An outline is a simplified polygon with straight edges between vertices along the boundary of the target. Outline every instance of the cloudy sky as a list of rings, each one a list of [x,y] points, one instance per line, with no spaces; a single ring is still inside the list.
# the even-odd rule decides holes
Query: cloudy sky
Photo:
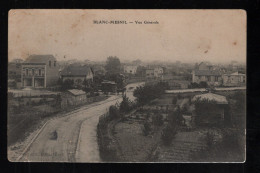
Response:
[[[233,60],[241,62],[246,62],[246,15],[245,11],[239,10],[11,10],[9,13],[9,25],[8,46],[9,60],[20,58],[24,59],[31,54],[53,54],[58,60],[71,59],[103,61],[109,56],[117,56],[123,60],[131,60],[140,59],[143,61],[151,61],[156,60],[165,61],[200,62],[198,61],[225,62]],[[93,24],[93,20],[120,20],[127,21],[128,24]],[[158,21],[159,24],[135,24],[135,21]]]

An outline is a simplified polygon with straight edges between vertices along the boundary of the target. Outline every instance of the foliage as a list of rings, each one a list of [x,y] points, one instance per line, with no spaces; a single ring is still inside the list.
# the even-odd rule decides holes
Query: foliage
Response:
[[[120,69],[121,65],[119,58],[115,56],[116,57],[111,56],[110,55],[107,59],[106,63],[105,68],[107,71],[107,73],[111,74],[115,74],[120,73]]]
[[[159,126],[163,125],[164,121],[163,123],[163,116],[161,114],[157,114],[152,117],[152,121],[155,126]]]
[[[109,107],[109,115],[110,119],[115,119],[120,117],[120,113],[117,107],[113,105]]]
[[[245,108],[246,102],[245,104],[246,98],[245,93],[240,91],[238,91],[234,93],[233,94],[228,96],[228,99],[232,99],[236,101],[235,106],[234,104],[235,108],[236,109],[241,110],[239,111],[245,110]]]
[[[164,82],[159,82],[159,83],[151,85],[140,86],[135,89],[134,91],[134,95],[137,99],[137,101],[139,105],[143,105],[156,98],[157,98],[163,94],[165,89],[167,88],[167,84]]]
[[[62,86],[61,89],[64,90],[72,89],[74,84],[74,81],[70,79],[67,79],[62,82]]]
[[[174,111],[169,113],[168,117],[169,121],[169,124],[172,126],[177,127],[183,124],[184,120],[184,119],[183,117],[179,106],[178,105]]]
[[[208,86],[207,82],[203,81],[202,81],[199,83],[194,82],[194,84],[192,81],[188,87],[189,88],[207,88]]]
[[[143,131],[144,135],[146,136],[150,133],[152,128],[151,127],[150,123],[148,121],[144,121],[146,122],[142,125],[144,126]]]
[[[126,113],[130,111],[131,111],[132,107],[132,103],[129,99],[129,98],[125,96],[127,95],[123,95],[123,99],[121,103],[120,102],[120,107],[119,108],[120,112]]]
[[[177,133],[177,128],[169,124],[162,130],[161,137],[162,140],[164,145],[170,145],[174,137]]]
[[[175,97],[173,97],[172,102],[172,104],[176,104],[177,102],[177,98]]]
[[[200,88],[207,88],[208,86],[207,82],[203,81],[202,80],[199,84]]]
[[[206,136],[205,140],[206,138],[206,143],[208,147],[211,147],[214,143],[214,135],[212,133],[208,132],[207,132]]]

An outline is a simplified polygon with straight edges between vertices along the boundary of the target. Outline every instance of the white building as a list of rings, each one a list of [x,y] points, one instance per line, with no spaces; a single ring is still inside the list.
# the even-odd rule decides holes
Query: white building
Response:
[[[132,74],[136,74],[137,70],[137,66],[135,65],[125,65],[124,68],[124,72],[127,73]]]

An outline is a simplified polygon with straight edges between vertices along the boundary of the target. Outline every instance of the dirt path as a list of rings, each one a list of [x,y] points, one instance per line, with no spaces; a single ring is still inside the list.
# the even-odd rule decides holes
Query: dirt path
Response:
[[[118,101],[120,96],[113,96],[106,100],[96,103],[91,104],[85,107],[80,108],[80,109],[66,114],[62,117],[58,117],[51,120],[47,122],[47,123],[40,133],[30,146],[26,152],[22,154],[20,161],[31,161],[50,162],[55,162],[90,161],[95,161],[100,159],[97,157],[98,149],[92,146],[97,146],[96,141],[96,126],[99,116],[105,113],[108,109],[110,105],[114,104]],[[57,140],[50,140],[51,134],[56,130],[58,134]],[[80,151],[77,155],[75,160],[76,149]],[[9,160],[14,161],[12,157],[8,154]],[[93,155],[90,151],[94,149],[95,155]],[[80,136],[79,140],[79,136],[80,128],[82,131]],[[82,144],[78,145],[78,140],[82,142]],[[86,120],[87,123],[82,123]],[[88,157],[86,160],[86,155]]]

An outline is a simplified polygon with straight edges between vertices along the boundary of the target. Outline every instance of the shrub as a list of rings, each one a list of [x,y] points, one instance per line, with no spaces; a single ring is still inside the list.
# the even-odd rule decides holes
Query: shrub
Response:
[[[120,114],[118,108],[115,106],[113,105],[109,107],[109,115],[110,119],[115,119],[120,117]]]
[[[143,127],[144,125],[143,129],[143,133],[146,137],[151,131],[151,126],[149,122],[147,121],[146,120],[144,124]]]
[[[124,94],[123,99],[123,100],[120,104],[120,108],[119,108],[121,112],[126,113],[130,111],[131,111],[132,107],[132,104],[128,97],[127,98]]]
[[[207,132],[206,137],[206,143],[208,147],[211,147],[214,143],[214,134],[213,134],[209,132]]]
[[[169,145],[171,144],[174,137],[177,133],[177,131],[176,127],[174,127],[169,124],[163,129],[163,130],[161,134],[161,138],[162,140],[164,145]]]
[[[160,114],[156,114],[155,116],[154,114],[152,121],[154,125],[159,126],[163,125],[163,116]]]
[[[175,97],[173,97],[172,102],[172,104],[176,104],[177,102],[177,98]]]

